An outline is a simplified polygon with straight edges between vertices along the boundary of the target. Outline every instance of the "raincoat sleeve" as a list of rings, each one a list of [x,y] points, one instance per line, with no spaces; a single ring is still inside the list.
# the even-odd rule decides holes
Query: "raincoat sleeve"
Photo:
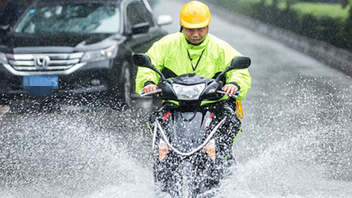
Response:
[[[237,69],[227,72],[226,76],[227,82],[225,83],[237,83],[240,87],[240,93],[237,98],[237,99],[241,100],[245,98],[248,92],[251,87],[251,77],[249,73],[248,69]],[[230,64],[234,57],[241,56],[243,55],[229,45],[225,47],[225,57],[226,67],[230,65]]]
[[[160,77],[157,73],[152,70],[148,68],[142,67],[138,67],[138,69],[135,82],[136,84],[136,93],[140,95],[141,95],[143,88],[145,83],[149,81],[153,82],[156,84],[158,84]],[[157,42],[156,41],[153,45],[146,53],[149,57],[150,58],[153,65],[160,71],[162,71],[163,67],[163,54],[164,50],[162,50],[163,48],[163,43],[164,45],[163,39],[162,39]]]

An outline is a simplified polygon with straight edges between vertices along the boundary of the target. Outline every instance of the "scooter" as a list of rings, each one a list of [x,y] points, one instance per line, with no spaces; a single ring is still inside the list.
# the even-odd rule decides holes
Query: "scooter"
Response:
[[[155,182],[160,191],[169,193],[173,197],[195,197],[200,194],[204,194],[210,190],[219,186],[221,180],[229,174],[229,167],[236,163],[232,153],[232,147],[233,141],[236,136],[237,131],[226,131],[228,126],[228,117],[217,109],[220,102],[205,104],[207,102],[221,99],[225,93],[221,89],[223,85],[222,80],[226,72],[235,69],[243,69],[248,68],[251,62],[250,58],[242,56],[234,58],[229,66],[214,79],[207,78],[194,74],[185,74],[172,78],[166,79],[162,73],[153,65],[147,55],[138,53],[133,55],[133,61],[135,65],[148,68],[153,70],[160,75],[159,90],[141,95],[146,96],[158,94],[161,99],[165,101],[159,110],[151,116],[150,123],[150,129],[153,135],[153,165]],[[239,130],[241,123],[236,123]]]

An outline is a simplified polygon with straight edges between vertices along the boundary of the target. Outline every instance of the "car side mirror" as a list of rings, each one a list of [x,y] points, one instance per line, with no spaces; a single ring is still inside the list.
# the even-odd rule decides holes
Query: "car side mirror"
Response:
[[[172,23],[172,17],[169,15],[160,15],[159,17],[158,15],[157,23],[159,26],[168,25]]]

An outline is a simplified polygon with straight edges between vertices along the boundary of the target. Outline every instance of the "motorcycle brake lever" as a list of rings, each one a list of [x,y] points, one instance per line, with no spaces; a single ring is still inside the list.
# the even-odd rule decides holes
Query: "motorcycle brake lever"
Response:
[[[157,93],[161,93],[163,91],[161,89],[157,89],[156,91],[149,92],[144,94],[143,90],[141,94],[142,97],[147,96],[149,96]]]
[[[236,91],[235,95],[231,96],[234,98],[238,98],[236,97],[238,96],[240,92],[238,91]],[[218,93],[226,95],[226,92],[219,90],[217,90],[217,94]]]

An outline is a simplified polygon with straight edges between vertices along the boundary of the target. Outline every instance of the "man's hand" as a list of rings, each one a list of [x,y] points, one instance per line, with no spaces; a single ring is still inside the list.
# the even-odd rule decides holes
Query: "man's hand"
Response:
[[[156,86],[158,85],[152,84],[148,84],[150,85],[146,85],[143,89],[143,93],[145,94],[153,91],[156,91],[158,87]],[[159,96],[159,94],[155,94],[158,96]]]
[[[230,97],[231,97],[236,94],[237,90],[238,92],[238,87],[236,85],[232,84],[225,84],[223,87],[223,91],[227,93],[225,94]]]

